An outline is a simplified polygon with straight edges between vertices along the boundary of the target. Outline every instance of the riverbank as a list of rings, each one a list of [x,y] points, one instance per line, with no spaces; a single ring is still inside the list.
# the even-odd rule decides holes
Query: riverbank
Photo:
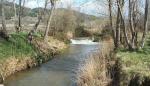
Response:
[[[134,51],[129,51],[124,49],[120,49],[116,52],[114,52],[113,47],[109,45],[113,45],[113,43],[108,41],[104,41],[101,46],[102,46],[99,52],[96,52],[95,54],[88,56],[90,57],[86,62],[84,66],[83,65],[81,69],[79,72],[79,77],[77,82],[78,84],[78,86],[150,86],[150,59],[150,37],[146,42],[145,46],[143,49]]]
[[[120,58],[121,68],[120,81],[120,85],[123,86],[150,86],[150,62],[149,57],[150,59],[150,54],[148,54],[150,53],[146,54],[142,52],[127,52],[121,51],[117,53],[117,56],[119,60]]]
[[[107,41],[103,41],[100,45],[100,50],[99,50],[93,54],[89,56],[90,57],[86,60],[84,66],[83,64],[78,73],[77,83],[77,86],[106,86],[111,82],[111,78],[109,77],[109,73],[108,68],[110,67],[109,63],[110,63],[109,59],[111,59],[111,57],[113,54],[113,50],[112,41],[111,40]]]
[[[58,40],[52,37],[48,37],[48,42],[44,42],[42,38],[39,34],[35,34],[34,37],[33,41],[30,43],[28,43],[26,39],[27,35],[26,33],[20,33],[18,34],[11,34],[9,41],[7,41],[1,38],[0,43],[0,82],[4,81],[7,77],[17,72],[28,69],[29,68],[35,67],[51,59],[52,59],[55,54],[59,54],[64,49],[67,47],[65,43]]]
[[[120,49],[117,54],[117,58],[120,59],[121,67],[121,73],[122,71],[120,78],[120,85],[123,86],[150,86],[150,59],[149,61],[150,57],[150,39],[149,37],[146,41],[145,47],[141,50],[139,50],[132,52],[128,51],[124,49]]]

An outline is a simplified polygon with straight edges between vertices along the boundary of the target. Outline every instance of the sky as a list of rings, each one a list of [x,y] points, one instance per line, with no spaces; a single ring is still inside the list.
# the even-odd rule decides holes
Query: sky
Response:
[[[56,7],[59,8],[66,8],[70,6],[73,10],[76,10],[81,12],[84,13],[97,16],[101,16],[105,15],[104,16],[108,13],[108,9],[106,5],[106,1],[108,0],[58,0],[57,3]],[[29,2],[26,2],[25,6],[30,8],[43,7],[44,7],[44,4],[45,0],[26,0]],[[125,9],[125,10],[128,10],[128,6],[126,4]],[[139,3],[143,3],[146,1],[144,0],[140,0],[141,2]],[[16,3],[18,3],[18,0],[16,0]],[[129,11],[125,11],[127,12]],[[97,2],[98,1],[100,2]]]
[[[71,6],[72,9],[82,12],[87,14],[94,15],[98,16],[99,15],[102,13],[106,13],[104,12],[107,10],[104,6],[100,5],[98,5],[100,4],[95,1],[97,0],[60,0],[58,1],[56,6],[58,7],[56,8],[68,8],[66,7]],[[38,0],[39,1],[37,2],[37,0],[29,0],[28,1],[25,5],[26,7],[33,8],[40,7],[44,7],[44,1],[46,0]],[[99,0],[102,1],[104,0]],[[39,3],[40,4],[36,4],[38,3]],[[102,12],[100,13],[98,12]]]

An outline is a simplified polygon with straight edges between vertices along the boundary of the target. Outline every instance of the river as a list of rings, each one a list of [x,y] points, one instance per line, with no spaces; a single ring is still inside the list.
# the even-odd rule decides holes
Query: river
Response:
[[[63,53],[59,55],[56,55],[54,59],[44,64],[43,64],[39,67],[24,71],[17,73],[9,77],[4,83],[5,86],[76,86],[75,83],[76,73],[79,68],[79,67],[84,61],[88,56],[91,53],[95,51],[99,48],[99,45],[97,44],[71,44],[67,50]]]

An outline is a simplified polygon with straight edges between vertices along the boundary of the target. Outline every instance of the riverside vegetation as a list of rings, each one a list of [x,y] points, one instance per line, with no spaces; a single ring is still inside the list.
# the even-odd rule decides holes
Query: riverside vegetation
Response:
[[[149,65],[150,61],[149,58],[150,60],[150,53],[149,55],[150,48],[149,43],[150,43],[149,39],[150,41],[149,37],[146,41],[146,43],[143,49],[142,50],[140,49],[136,51],[130,52],[132,51],[127,51],[124,49],[120,49],[117,54],[117,58],[121,59],[120,60],[121,66],[121,71],[122,73],[120,79],[120,84],[124,86],[128,85],[131,86],[149,86],[150,84],[150,69]]]
[[[94,35],[89,33],[86,29],[95,27],[94,25],[89,27],[85,28],[84,24],[84,18],[88,18],[89,23],[90,22],[95,22],[101,18],[79,12],[71,9],[72,8],[55,8],[56,2],[55,0],[45,0],[45,6],[44,8],[38,7],[33,9],[25,7],[26,0],[22,1],[23,0],[19,0],[17,5],[17,0],[10,1],[8,0],[1,0],[0,3],[0,24],[1,22],[0,29],[0,83],[3,83],[7,77],[17,72],[31,68],[38,66],[43,63],[46,62],[54,57],[54,55],[59,54],[66,48],[67,48],[67,44],[69,43],[69,39],[76,37],[86,36],[90,36]],[[47,9],[48,5],[51,5],[51,9]],[[98,33],[99,33],[99,29],[96,28]]]
[[[39,7],[34,9],[26,8],[24,5],[26,1],[18,0],[16,5],[16,0],[11,1],[7,0],[0,0],[0,18],[1,24],[0,29],[0,83],[4,81],[10,75],[23,70],[37,66],[46,61],[53,58],[53,55],[58,54],[66,47],[70,39],[77,37],[82,37],[86,36],[90,37],[94,37],[94,41],[101,41],[101,45],[100,50],[95,53],[91,55],[86,60],[84,64],[78,72],[76,82],[78,86],[150,86],[150,52],[149,23],[149,0],[96,0],[92,2],[101,3],[103,4],[97,4],[108,9],[105,15],[98,17],[78,12],[72,9],[70,5],[66,8],[59,8],[55,7],[59,0],[44,0],[44,7]],[[49,4],[51,8],[47,8]],[[14,12],[11,11],[14,10]]]
[[[96,53],[100,53],[98,55],[93,55],[92,58],[98,58],[95,60],[90,59],[87,61],[87,65],[84,66],[81,74],[79,80],[79,86],[149,86],[150,84],[150,78],[149,73],[150,75],[149,54],[149,46],[150,48],[149,41],[149,36],[148,32],[149,32],[148,22],[149,0],[145,0],[145,6],[143,16],[140,17],[137,12],[141,12],[142,11],[138,9],[140,6],[141,2],[138,0],[127,0],[127,2],[124,0],[107,0],[108,5],[109,23],[109,28],[111,29],[106,28],[103,34],[104,39],[111,37],[112,37],[113,42],[109,45],[113,45],[115,47],[112,47],[113,52],[108,52],[109,48],[106,47],[108,46],[104,46],[107,50],[106,52],[109,53],[109,56],[105,55],[105,54],[104,50]],[[129,18],[124,17],[122,16],[126,15],[125,4],[128,4],[129,8],[128,9],[128,13],[127,13]],[[114,7],[115,5],[117,10],[116,17],[114,14]],[[104,54],[101,53],[102,51]],[[113,22],[116,21],[116,23]],[[92,71],[89,70],[93,69],[92,70]],[[96,60],[99,59],[101,60]],[[101,71],[96,71],[99,70]]]
[[[114,52],[114,50],[113,52],[114,46],[111,46],[113,42],[109,40],[110,41],[106,40],[100,45],[102,46],[100,50],[95,53],[91,55],[89,55],[89,57],[79,71],[79,77],[77,81],[78,85],[79,86],[149,86],[150,84],[150,70],[149,65],[150,61],[149,50],[150,46],[149,45],[150,41],[149,37],[146,41],[146,43],[144,49],[139,50],[135,51],[129,51],[125,49],[121,48]]]
[[[12,74],[14,74],[16,72],[20,71],[37,66],[44,62],[48,61],[48,60],[53,58],[54,55],[61,52],[67,47],[65,43],[53,38],[54,37],[48,37],[48,42],[42,42],[42,37],[40,37],[40,34],[36,34],[34,35],[35,37],[32,43],[28,43],[26,39],[27,35],[27,33],[12,33],[10,38],[9,41],[4,40],[6,39],[1,39],[0,42],[0,47],[1,45],[0,52],[0,66],[1,82],[6,78]]]

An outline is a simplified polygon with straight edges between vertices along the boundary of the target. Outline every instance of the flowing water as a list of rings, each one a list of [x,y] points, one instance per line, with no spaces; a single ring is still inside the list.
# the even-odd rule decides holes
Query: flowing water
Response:
[[[82,64],[84,61],[88,56],[91,52],[96,51],[99,47],[99,45],[91,42],[87,44],[86,46],[83,40],[82,41],[82,42],[75,40],[73,41],[76,42],[81,42],[79,43],[75,43],[70,45],[70,46],[63,54],[55,56],[56,58],[44,64],[43,64],[39,67],[29,70],[17,73],[16,74],[9,77],[5,82],[5,86],[76,86],[75,83],[76,73],[79,68],[80,64]],[[87,41],[87,40],[85,41],[86,43]],[[90,45],[89,45],[90,43],[92,44]],[[77,44],[79,45],[76,45]]]

